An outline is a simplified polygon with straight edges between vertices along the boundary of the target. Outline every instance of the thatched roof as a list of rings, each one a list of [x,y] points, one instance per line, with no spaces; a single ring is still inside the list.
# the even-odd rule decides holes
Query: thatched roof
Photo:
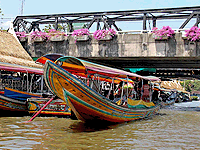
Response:
[[[172,90],[175,89],[179,91],[186,92],[187,93],[187,91],[185,91],[183,87],[181,86],[180,82],[179,82],[175,80],[171,81],[162,81],[160,87],[163,88]]]
[[[17,40],[13,35],[5,31],[0,31],[0,62],[4,62],[14,64],[25,66],[31,67],[42,68],[42,66],[35,63],[31,57]]]

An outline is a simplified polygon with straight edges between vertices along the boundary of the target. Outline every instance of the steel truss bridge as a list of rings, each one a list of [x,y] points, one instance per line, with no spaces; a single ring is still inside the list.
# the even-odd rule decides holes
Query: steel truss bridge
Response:
[[[31,33],[29,32],[37,30],[41,30],[40,26],[43,25],[50,25],[48,24],[54,25],[55,29],[58,29],[58,25],[61,24],[67,24],[68,27],[70,32],[74,31],[73,30],[73,24],[76,23],[86,23],[86,28],[90,29],[92,25],[96,25],[96,29],[104,29],[115,28],[118,32],[121,28],[116,25],[116,22],[130,21],[131,22],[138,21],[142,21],[143,23],[143,30],[147,30],[147,21],[152,21],[152,26],[155,27],[158,20],[167,20],[171,19],[175,20],[180,19],[185,19],[185,21],[180,25],[179,29],[184,29],[184,28],[191,20],[192,19],[196,19],[194,26],[198,26],[200,22],[200,6],[196,6],[194,7],[184,7],[174,8],[152,9],[138,10],[116,11],[93,12],[79,13],[71,13],[61,14],[39,15],[17,16],[13,22],[15,31],[24,31],[27,33]]]

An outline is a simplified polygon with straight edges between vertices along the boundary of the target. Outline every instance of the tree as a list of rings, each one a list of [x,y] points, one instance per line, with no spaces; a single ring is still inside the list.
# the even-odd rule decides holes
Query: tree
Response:
[[[184,87],[185,84],[185,90],[189,92],[194,91],[200,91],[200,80],[185,80],[185,83],[183,82],[180,84]]]
[[[69,31],[69,26],[65,24],[62,25],[58,24],[58,29],[56,30],[64,32]],[[45,32],[47,32],[51,29],[55,29],[55,24],[52,25],[50,24],[46,26],[45,26],[43,30]]]

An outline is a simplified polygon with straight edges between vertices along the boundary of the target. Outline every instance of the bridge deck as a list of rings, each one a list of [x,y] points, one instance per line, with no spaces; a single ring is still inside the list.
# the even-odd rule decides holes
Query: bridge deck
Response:
[[[175,68],[194,69],[200,69],[200,57],[80,57],[78,58],[94,62],[101,64],[107,65],[119,68]]]

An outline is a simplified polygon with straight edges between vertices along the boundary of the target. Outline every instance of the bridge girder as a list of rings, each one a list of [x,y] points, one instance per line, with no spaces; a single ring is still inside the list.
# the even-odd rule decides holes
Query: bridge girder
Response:
[[[73,31],[73,23],[86,23],[88,30],[95,22],[97,26],[96,28],[99,29],[103,28],[106,29],[113,27],[118,31],[121,29],[116,25],[116,22],[131,21],[142,21],[143,23],[143,30],[147,30],[147,21],[152,19],[153,23],[153,27],[156,27],[156,22],[157,20],[180,19],[186,19],[184,23],[180,25],[180,29],[183,29],[189,22],[193,17],[197,20],[195,24],[193,25],[198,25],[200,21],[199,17],[200,11],[200,6],[196,6],[194,7],[184,7],[174,8],[152,9],[138,10],[116,11],[95,12],[83,13],[71,13],[63,14],[41,15],[18,16],[17,16],[13,22],[15,30],[17,31],[22,30],[28,32],[30,32],[37,29],[40,30],[40,25],[44,24],[48,25],[49,24],[54,24],[56,29],[57,28],[59,23],[64,23],[68,24],[69,27],[71,32]],[[26,26],[29,26],[29,29],[26,29]],[[100,26],[100,23],[102,23],[103,27]]]
[[[80,57],[80,59],[83,59],[92,62],[112,67],[125,70],[130,70],[127,68],[152,68],[156,69],[156,72],[140,71],[136,73],[145,76],[151,75],[163,78],[167,78],[192,79],[200,79],[200,57]]]

